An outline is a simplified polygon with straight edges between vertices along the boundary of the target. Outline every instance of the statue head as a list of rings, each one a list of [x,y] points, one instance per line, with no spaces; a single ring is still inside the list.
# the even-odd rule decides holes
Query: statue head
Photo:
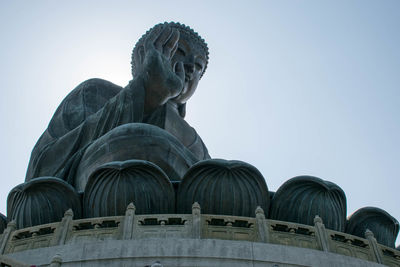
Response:
[[[138,70],[141,63],[140,60],[144,56],[139,54],[144,53],[144,41],[151,32],[158,27],[170,27],[179,30],[180,36],[178,43],[178,47],[174,55],[171,60],[172,67],[177,61],[181,61],[183,64],[185,72],[185,83],[184,88],[178,96],[171,101],[175,102],[183,109],[186,102],[193,94],[197,87],[198,82],[206,70],[208,62],[208,47],[204,40],[193,30],[189,27],[179,23],[172,22],[160,24],[156,25],[145,33],[136,44],[132,53],[132,74],[135,79]],[[183,111],[183,117],[184,115],[184,110]]]

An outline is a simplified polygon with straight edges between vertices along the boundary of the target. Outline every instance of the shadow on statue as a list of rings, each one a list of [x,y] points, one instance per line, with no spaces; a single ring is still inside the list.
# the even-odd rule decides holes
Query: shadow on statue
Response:
[[[341,188],[335,184],[315,177],[303,176],[292,178],[280,187],[276,193],[269,192],[264,177],[255,167],[245,162],[211,159],[207,149],[199,135],[184,119],[186,111],[186,104],[195,91],[208,65],[208,47],[204,40],[192,29],[182,24],[171,22],[156,25],[145,33],[136,44],[132,53],[132,79],[127,86],[122,87],[101,79],[90,79],[77,86],[60,104],[46,129],[32,151],[25,182],[15,187],[9,194],[7,204],[8,217],[0,216],[0,231],[3,231],[8,220],[14,220],[19,228],[60,221],[65,211],[72,208],[75,219],[123,215],[129,203],[134,202],[137,214],[191,213],[191,205],[197,201],[202,209],[202,213],[253,217],[257,206],[265,211],[266,218],[312,225],[316,215],[323,219],[327,228],[364,237],[366,230],[371,229],[380,243],[393,247],[398,231],[398,221],[385,212],[376,208],[362,209],[346,221],[346,196]]]

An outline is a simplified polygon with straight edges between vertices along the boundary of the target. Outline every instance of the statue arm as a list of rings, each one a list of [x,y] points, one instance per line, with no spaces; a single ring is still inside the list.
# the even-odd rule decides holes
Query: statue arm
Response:
[[[45,176],[54,176],[64,178],[66,170],[68,167],[83,149],[93,141],[119,125],[134,122],[141,122],[143,117],[144,105],[144,89],[142,83],[138,80],[133,80],[128,86],[123,89],[115,96],[105,103],[105,105],[95,113],[89,116],[77,127],[62,136],[58,137],[51,136],[48,128],[38,142],[32,152],[26,176],[26,181],[36,177]]]
[[[53,135],[49,127],[41,139],[41,143],[36,145],[32,153],[25,180],[41,176],[53,176],[64,178],[66,169],[79,152],[89,144],[112,129],[120,125],[133,122],[142,122],[144,115],[148,115],[171,99],[179,95],[183,88],[185,72],[182,62],[177,62],[172,66],[171,59],[178,47],[179,33],[178,29],[164,28],[160,27],[152,32],[145,40],[138,73],[128,86],[115,96],[110,99],[99,111],[85,118],[82,123],[68,132],[68,127],[58,135]]]

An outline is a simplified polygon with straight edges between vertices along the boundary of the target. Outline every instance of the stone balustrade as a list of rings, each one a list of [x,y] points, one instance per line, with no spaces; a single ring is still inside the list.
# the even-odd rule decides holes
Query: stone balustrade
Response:
[[[400,251],[378,244],[372,233],[367,231],[366,238],[362,238],[325,228],[321,218],[316,217],[313,226],[281,221],[266,219],[262,208],[256,208],[255,217],[248,217],[202,214],[199,204],[195,203],[192,207],[192,214],[159,214],[139,215],[135,213],[135,208],[133,204],[128,205],[125,216],[118,216],[73,220],[72,210],[68,210],[60,222],[41,225],[17,230],[14,222],[9,223],[4,233],[0,235],[0,254],[4,255],[32,249],[84,242],[91,242],[111,239],[120,240],[156,238],[221,239],[239,241],[260,242],[313,249],[340,254],[383,264],[389,266],[400,266]]]

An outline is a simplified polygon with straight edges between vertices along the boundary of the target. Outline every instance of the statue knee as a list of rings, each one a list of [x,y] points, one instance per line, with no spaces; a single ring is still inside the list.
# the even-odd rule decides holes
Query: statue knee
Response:
[[[79,192],[83,192],[89,177],[99,166],[110,162],[132,160],[145,160],[154,163],[164,171],[171,181],[179,181],[185,173],[197,160],[189,150],[185,147],[173,136],[159,127],[147,124],[137,123],[128,123],[115,128],[91,144],[85,151],[76,170],[76,174],[74,178],[74,184]]]

